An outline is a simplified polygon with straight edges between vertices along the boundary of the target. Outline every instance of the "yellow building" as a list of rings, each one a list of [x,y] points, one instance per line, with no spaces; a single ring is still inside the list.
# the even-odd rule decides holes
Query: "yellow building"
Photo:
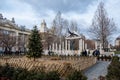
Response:
[[[6,49],[10,47],[11,51],[19,51],[23,52],[27,50],[28,37],[31,32],[30,30],[25,28],[25,26],[18,26],[15,22],[14,18],[11,19],[13,20],[9,20],[3,17],[1,13],[0,15],[0,51],[5,51]]]

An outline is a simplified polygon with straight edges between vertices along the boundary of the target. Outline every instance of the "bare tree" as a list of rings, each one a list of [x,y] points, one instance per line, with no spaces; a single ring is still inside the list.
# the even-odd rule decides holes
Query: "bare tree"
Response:
[[[66,28],[68,24],[67,20],[63,19],[61,16],[61,12],[58,12],[54,20],[53,19],[52,27],[54,36],[55,34],[59,39],[61,44],[62,37],[65,36],[66,32]],[[56,39],[57,41],[57,38]]]
[[[62,32],[63,24],[62,26],[62,21],[61,12],[58,12],[54,20],[53,21],[53,25],[52,26],[54,29],[54,34],[58,36],[61,36]]]
[[[70,24],[70,26],[69,26],[72,31],[74,31],[78,32],[79,30],[78,29],[78,25],[76,21],[71,21]]]
[[[24,35],[15,36],[18,38],[17,42],[16,46],[17,44],[18,50],[18,51],[23,52],[25,52],[26,51],[25,46],[25,45],[27,42],[25,39],[25,37],[28,37],[25,35]]]
[[[63,26],[62,36],[65,37],[66,36],[68,32],[69,22],[67,19],[64,19]]]
[[[105,49],[106,46],[107,48],[109,41],[109,40],[112,35],[116,29],[115,23],[114,22],[112,18],[111,20],[108,16],[106,11],[104,7],[104,3],[103,2],[99,2],[101,3],[99,4],[96,12],[95,11],[95,15],[93,19],[92,24],[89,30],[91,34],[94,39],[100,39],[100,40],[102,44],[103,49]]]
[[[8,31],[2,31],[1,29],[1,45],[5,50],[4,49],[5,53],[11,53],[12,48],[15,46],[16,46],[16,38],[12,32],[10,35]]]

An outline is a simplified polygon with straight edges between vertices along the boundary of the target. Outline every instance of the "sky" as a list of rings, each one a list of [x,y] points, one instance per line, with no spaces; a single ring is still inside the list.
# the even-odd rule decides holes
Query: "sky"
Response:
[[[120,35],[119,32],[120,34],[120,9],[119,11],[120,5],[120,0],[0,0],[0,13],[2,13],[4,17],[11,20],[12,17],[16,18],[15,19],[16,24],[21,25],[25,25],[26,27],[27,28],[32,29],[33,26],[36,25],[40,28],[40,25],[43,19],[46,21],[48,27],[50,28],[52,24],[52,21],[59,10],[62,14],[62,17],[70,21],[73,20],[75,20],[80,28],[81,32],[82,33],[86,36],[89,37],[89,34],[87,34],[87,30],[90,26],[92,22],[93,17],[98,5],[100,1],[104,2],[106,11],[107,11],[109,17],[113,19],[116,25],[119,29],[118,30],[114,36],[114,38]]]

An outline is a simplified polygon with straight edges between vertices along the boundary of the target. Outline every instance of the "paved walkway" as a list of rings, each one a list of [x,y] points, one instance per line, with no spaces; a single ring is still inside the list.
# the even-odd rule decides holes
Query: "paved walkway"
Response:
[[[98,61],[96,64],[86,70],[85,69],[85,74],[88,78],[88,80],[98,80],[98,78],[100,75],[105,76],[107,73],[107,68],[110,63],[111,62],[103,61]]]

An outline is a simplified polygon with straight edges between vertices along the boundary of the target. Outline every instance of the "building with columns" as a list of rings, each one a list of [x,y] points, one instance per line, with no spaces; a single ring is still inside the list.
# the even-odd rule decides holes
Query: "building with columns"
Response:
[[[11,51],[22,51],[23,52],[27,50],[28,36],[30,35],[31,31],[30,30],[25,28],[25,26],[18,26],[15,22],[14,18],[11,19],[13,20],[8,20],[8,19],[3,17],[1,13],[0,16],[0,51],[5,51],[6,49],[6,43],[9,43],[8,47],[9,45],[11,47]],[[8,41],[7,39],[6,42],[5,43],[5,38],[6,40],[8,37]]]
[[[55,53],[53,54],[64,55],[81,55],[81,52],[85,51],[87,48],[87,43],[84,41],[86,40],[84,35],[80,34],[81,35],[77,34],[71,32],[68,36],[65,37],[65,40],[60,43],[51,43],[53,44],[49,46],[49,50],[53,52]],[[77,43],[78,45],[75,44],[76,47],[77,45],[78,49],[76,49],[72,48],[74,47],[73,41],[75,41],[73,40],[77,41]]]

